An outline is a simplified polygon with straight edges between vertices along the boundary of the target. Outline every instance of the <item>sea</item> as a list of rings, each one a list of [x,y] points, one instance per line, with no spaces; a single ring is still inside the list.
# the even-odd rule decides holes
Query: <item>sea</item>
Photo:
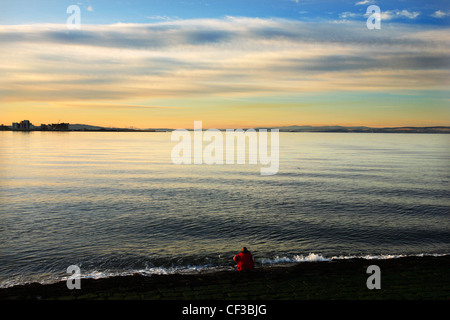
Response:
[[[0,288],[33,282],[51,283],[67,279],[69,266],[79,266],[82,278],[96,278],[135,274],[151,276],[155,274],[194,273],[221,270],[236,270],[232,258],[245,246],[253,253],[257,267],[340,259],[392,259],[407,256],[448,255],[450,250],[450,134],[283,132],[279,133],[279,169],[275,175],[260,175],[261,164],[174,164],[170,155],[175,145],[169,132],[24,132],[0,131]]]

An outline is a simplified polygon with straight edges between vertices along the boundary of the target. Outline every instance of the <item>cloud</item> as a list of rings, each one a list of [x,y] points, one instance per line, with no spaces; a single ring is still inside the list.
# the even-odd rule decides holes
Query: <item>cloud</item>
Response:
[[[420,12],[411,12],[407,10],[401,10],[395,9],[397,10],[393,10],[381,11],[381,20],[391,20],[401,18],[415,19],[416,18],[420,15]]]
[[[94,10],[92,6],[88,6],[87,9],[87,11],[93,12]]]
[[[182,100],[192,97],[220,97],[224,98],[243,97],[283,96],[303,92],[317,92],[359,90],[410,90],[416,88],[444,88],[450,75],[448,53],[450,42],[447,29],[433,29],[429,27],[426,32],[416,25],[395,24],[391,29],[385,28],[378,32],[370,32],[359,20],[337,25],[329,23],[308,23],[292,20],[227,17],[222,19],[173,20],[142,24],[86,25],[80,30],[67,30],[66,25],[0,25],[1,59],[9,63],[0,65],[0,89],[2,101],[69,101],[102,106],[113,100],[115,108],[140,108],[144,104],[128,102],[132,100],[146,101],[155,99]]]
[[[213,49],[218,46],[222,48],[231,48],[242,51],[248,49],[252,51],[255,47],[275,49],[277,45],[290,43],[294,45],[303,42],[324,43],[361,44],[401,42],[409,41],[418,42],[414,39],[408,38],[399,39],[392,35],[381,38],[374,33],[366,33],[367,29],[353,23],[349,26],[336,29],[333,25],[325,23],[308,23],[290,20],[284,20],[228,17],[224,19],[204,19],[167,21],[145,24],[84,25],[82,30],[67,30],[66,25],[40,25],[0,26],[0,41],[6,44],[23,43],[31,45],[51,44],[75,47],[104,48],[135,49],[157,51],[192,48]],[[341,16],[354,17],[354,13],[346,12]]]
[[[374,0],[364,0],[362,1],[356,2],[355,5],[364,5],[376,3],[375,2]]]
[[[402,10],[394,9],[396,10],[387,10],[385,11],[381,10],[381,20],[387,21],[391,20],[395,20],[405,18],[407,18],[411,20],[416,18],[422,13],[416,11],[412,12],[404,9]],[[339,17],[344,20],[339,22],[346,22],[346,19],[359,18],[363,17],[367,17],[371,15],[371,13],[360,13],[350,12],[346,11],[348,12],[343,12],[339,14]]]
[[[436,70],[444,68],[450,69],[450,58],[445,53],[427,55],[394,53],[392,54],[377,54],[364,56],[356,55],[328,55],[304,59],[292,59],[288,65],[290,68],[302,71],[327,72],[325,73],[347,71],[364,71],[375,70],[379,71],[386,70]]]
[[[359,14],[351,12],[343,12],[338,16],[343,19],[349,18],[353,18],[359,16]]]
[[[443,18],[449,16],[450,16],[450,10],[446,12],[439,10],[436,11],[432,14],[431,15],[432,17],[437,18]]]
[[[153,16],[148,16],[145,18],[152,20],[168,21],[171,20],[179,19],[179,17],[175,16],[171,17],[166,15],[155,15]]]

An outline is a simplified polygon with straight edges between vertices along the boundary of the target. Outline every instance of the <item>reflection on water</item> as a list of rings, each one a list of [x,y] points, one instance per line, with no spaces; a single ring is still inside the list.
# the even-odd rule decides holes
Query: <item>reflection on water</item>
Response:
[[[68,132],[0,132],[0,202],[0,280],[3,284],[64,275],[67,266],[78,263],[84,272],[100,273],[179,268],[233,266],[232,257],[244,244],[253,251],[258,262],[288,260],[314,253],[323,257],[360,255],[448,253],[450,240],[449,221],[450,135],[430,134],[280,133],[280,165],[278,175],[260,176],[260,165],[173,165],[170,157],[173,144],[168,133]]]

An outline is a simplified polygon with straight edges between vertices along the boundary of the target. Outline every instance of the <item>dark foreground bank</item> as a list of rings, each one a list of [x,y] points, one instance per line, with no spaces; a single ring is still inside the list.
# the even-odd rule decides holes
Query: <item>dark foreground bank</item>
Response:
[[[343,300],[385,300],[389,299],[418,300],[448,300],[450,296],[450,256],[433,257],[410,257],[382,260],[371,260],[359,259],[301,263],[291,266],[261,267],[247,273],[225,271],[212,273],[202,273],[190,275],[164,275],[144,276],[138,275],[100,279],[81,279],[81,289],[68,290],[65,282],[46,285],[32,284],[0,289],[0,299],[57,300],[79,299],[90,300],[96,299],[119,300],[328,300],[332,299]],[[381,272],[381,289],[367,289],[367,279],[372,275],[367,273],[367,268],[371,265],[377,265]]]

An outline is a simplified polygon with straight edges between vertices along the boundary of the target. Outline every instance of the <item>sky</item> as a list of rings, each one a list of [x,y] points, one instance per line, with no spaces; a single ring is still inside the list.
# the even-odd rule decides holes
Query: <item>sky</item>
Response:
[[[26,119],[34,124],[64,122],[116,127],[155,128],[192,128],[194,121],[201,120],[204,128],[241,128],[267,126],[271,127],[295,125],[332,125],[386,127],[399,126],[450,126],[449,80],[450,58],[450,1],[395,1],[356,0],[350,1],[304,0],[236,0],[72,1],[51,0],[43,1],[1,0],[0,9],[0,122],[7,125]],[[371,4],[380,7],[380,29],[369,29],[367,9]],[[73,12],[66,13],[71,4],[80,7],[80,29],[72,29],[67,23]]]

